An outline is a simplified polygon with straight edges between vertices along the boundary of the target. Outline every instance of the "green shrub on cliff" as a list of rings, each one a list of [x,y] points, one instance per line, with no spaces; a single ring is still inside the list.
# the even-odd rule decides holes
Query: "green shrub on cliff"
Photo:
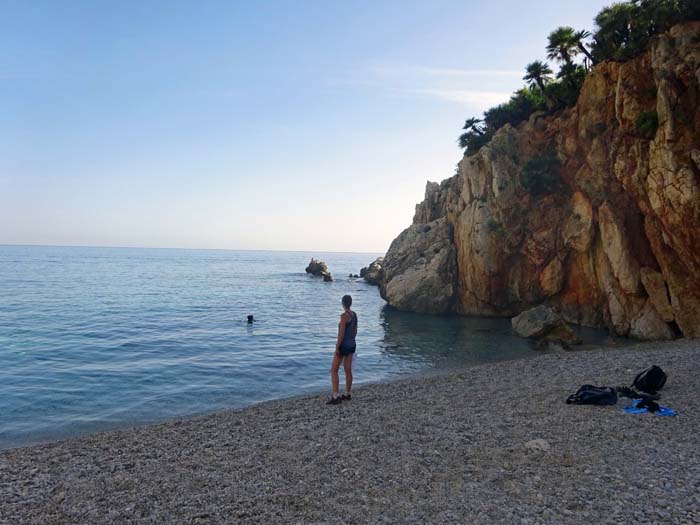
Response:
[[[635,122],[636,127],[644,137],[651,138],[655,135],[658,127],[658,115],[656,111],[647,111],[640,113]]]
[[[623,61],[631,58],[645,50],[651,37],[656,34],[664,32],[677,23],[689,20],[700,20],[700,2],[696,0],[632,0],[627,2],[617,3],[603,9],[595,18],[597,30],[593,36],[593,55],[598,60],[614,60]]]
[[[509,101],[486,111],[482,119],[469,119],[458,142],[467,155],[472,155],[490,141],[496,131],[506,124],[517,125],[526,120],[536,111],[543,110],[552,112],[575,105],[590,66],[602,60],[627,60],[644,51],[653,35],[664,32],[677,23],[690,20],[700,20],[700,0],[630,0],[613,4],[601,10],[595,19],[596,32],[579,31],[567,26],[557,28],[548,36],[547,58],[560,65],[556,81],[552,81],[551,76],[553,72],[547,63],[536,61],[527,65],[524,79],[529,85],[514,93]],[[646,136],[655,132],[659,119],[650,114],[641,114],[636,127]]]
[[[546,95],[550,103],[550,110],[557,110],[575,105],[577,101],[588,71],[583,65],[573,64],[563,64],[557,76],[560,81],[551,83],[547,86]]]
[[[459,147],[466,148],[466,155],[472,155],[491,140],[495,132],[506,124],[515,126],[528,119],[533,112],[546,109],[545,96],[535,87],[526,87],[514,93],[509,101],[486,111],[483,119],[469,118],[463,127],[464,133],[458,138]]]
[[[536,157],[527,161],[522,171],[521,181],[523,186],[530,194],[535,196],[549,193],[558,189],[561,185],[560,168],[560,160],[551,152],[540,157]]]
[[[499,105],[490,109],[484,113],[484,120],[488,129],[494,132],[506,124],[510,124],[515,126],[526,120],[536,111],[546,109],[545,99],[542,93],[537,89],[526,87],[514,93],[508,102]]]

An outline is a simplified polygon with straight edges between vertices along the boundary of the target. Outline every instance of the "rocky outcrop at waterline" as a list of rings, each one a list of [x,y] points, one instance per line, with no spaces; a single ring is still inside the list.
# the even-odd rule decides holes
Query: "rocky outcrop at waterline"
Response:
[[[323,261],[312,258],[308,266],[306,267],[305,272],[316,276],[322,277],[324,281],[329,282],[333,281],[332,275],[329,270],[326,263]]]
[[[413,224],[395,239],[385,257],[380,286],[382,296],[396,308],[421,312],[511,317],[540,304],[553,305],[566,321],[592,327],[608,326],[612,334],[647,339],[670,339],[678,335],[700,338],[700,22],[678,25],[669,32],[654,38],[647,52],[625,63],[607,62],[597,65],[587,77],[576,106],[552,116],[535,114],[517,129],[506,124],[478,154],[461,159],[456,175],[439,184],[427,183],[425,200],[416,207]]]
[[[408,310],[423,313],[448,313],[453,311],[455,303],[457,270],[455,246],[452,241],[452,226],[444,216],[428,223],[415,223],[403,232],[392,243],[385,257],[380,288],[381,295],[389,304],[401,310]]]
[[[369,266],[361,268],[359,276],[365,280],[369,284],[378,286],[380,283],[382,275],[382,266],[384,262],[384,257],[378,257]]]
[[[550,308],[540,304],[539,306],[525,311],[512,319],[512,326],[516,333],[522,337],[568,344],[579,344],[582,342],[574,330],[555,312]]]

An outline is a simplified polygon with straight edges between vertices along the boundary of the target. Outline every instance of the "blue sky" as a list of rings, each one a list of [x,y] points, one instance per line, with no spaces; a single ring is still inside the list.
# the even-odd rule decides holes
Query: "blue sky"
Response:
[[[0,2],[0,243],[384,252],[393,238],[410,223],[415,204],[421,200],[426,180],[438,181],[450,176],[461,154],[455,142],[464,120],[499,102],[522,84],[522,68],[530,61],[543,58],[547,34],[561,24],[591,29],[593,16],[608,2],[593,0],[478,1],[464,0],[189,2],[26,1]]]

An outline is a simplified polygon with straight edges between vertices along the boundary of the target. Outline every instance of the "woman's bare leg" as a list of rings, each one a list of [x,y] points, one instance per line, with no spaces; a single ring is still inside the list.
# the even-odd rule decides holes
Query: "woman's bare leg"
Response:
[[[344,357],[343,362],[345,376],[346,390],[345,392],[348,396],[351,392],[353,377],[352,372],[352,368],[353,354],[351,353]]]
[[[336,352],[333,359],[331,368],[330,373],[331,371],[332,395],[335,397],[339,394],[339,377],[338,373],[342,359],[342,357]]]

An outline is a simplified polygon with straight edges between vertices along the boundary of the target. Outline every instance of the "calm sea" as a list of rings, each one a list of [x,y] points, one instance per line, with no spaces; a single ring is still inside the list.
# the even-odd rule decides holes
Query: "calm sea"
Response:
[[[0,246],[0,449],[94,431],[249,405],[260,401],[329,389],[329,370],[343,294],[351,293],[359,320],[356,383],[374,382],[418,372],[532,355],[528,342],[511,335],[509,321],[423,316],[388,309],[375,288],[347,277],[372,261],[378,254],[54,247]],[[303,272],[312,255],[326,261],[337,280],[327,284]],[[251,326],[244,321],[252,313],[258,321]]]

